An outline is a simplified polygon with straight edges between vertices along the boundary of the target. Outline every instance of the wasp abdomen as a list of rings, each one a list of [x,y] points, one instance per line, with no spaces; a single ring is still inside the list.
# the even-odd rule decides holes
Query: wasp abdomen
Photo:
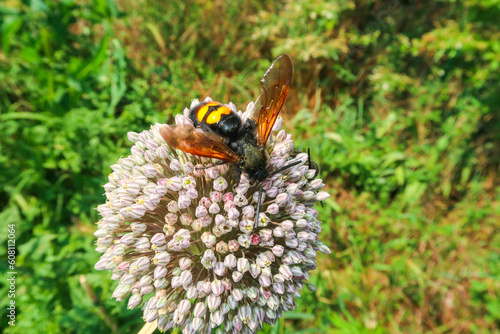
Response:
[[[194,107],[190,112],[190,118],[193,122],[195,126],[198,126],[204,129],[212,132],[226,139],[233,139],[237,137],[242,124],[241,119],[237,114],[228,107],[218,102],[212,101],[214,102],[202,103]]]

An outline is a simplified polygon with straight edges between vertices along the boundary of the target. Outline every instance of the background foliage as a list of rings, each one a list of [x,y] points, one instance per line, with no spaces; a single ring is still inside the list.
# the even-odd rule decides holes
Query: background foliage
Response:
[[[266,327],[265,333],[426,333],[494,333],[500,328],[500,225],[499,164],[500,154],[500,0],[435,1],[374,0],[298,1],[158,1],[54,0],[8,0],[0,4],[1,19],[0,82],[0,200],[1,244],[6,246],[7,224],[17,224],[17,327],[8,327],[5,313],[8,300],[4,279],[1,290],[1,327],[12,333],[135,333],[142,327],[141,311],[128,311],[125,304],[109,300],[114,286],[107,274],[92,269],[100,254],[93,251],[96,205],[104,201],[102,186],[113,162],[130,151],[125,132],[145,130],[153,122],[168,122],[195,98],[209,96],[220,101],[232,101],[242,109],[254,98],[260,78],[272,60],[285,51],[294,59],[295,77],[284,111],[285,128],[293,133],[302,150],[309,147],[332,196],[319,211],[325,222],[323,237],[333,250],[332,256],[322,256],[311,280],[319,287],[315,293],[304,290],[297,312],[287,313],[276,328]],[[5,247],[0,248],[0,258],[6,259]],[[8,271],[3,260],[0,266],[3,274]]]

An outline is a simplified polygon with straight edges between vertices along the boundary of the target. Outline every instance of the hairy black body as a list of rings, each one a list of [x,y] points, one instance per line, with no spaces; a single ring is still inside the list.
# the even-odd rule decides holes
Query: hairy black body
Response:
[[[241,173],[241,169],[249,175],[250,180],[263,181],[270,173],[266,170],[267,158],[264,147],[259,147],[255,134],[256,124],[253,119],[248,119],[243,123],[237,113],[220,104],[213,102],[210,103],[201,103],[195,106],[190,110],[189,117],[193,122],[194,126],[216,134],[224,139],[229,148],[242,158],[237,165]],[[211,124],[207,121],[211,117],[217,121]]]

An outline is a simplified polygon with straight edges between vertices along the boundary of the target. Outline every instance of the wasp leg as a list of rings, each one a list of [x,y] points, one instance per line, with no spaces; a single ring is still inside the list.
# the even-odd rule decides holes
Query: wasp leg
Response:
[[[259,221],[260,219],[259,214],[260,216],[260,209],[262,197],[263,190],[261,185],[259,189],[259,193],[257,206],[256,217],[254,221],[254,228],[255,230],[258,226]]]
[[[237,186],[240,182],[242,171],[242,169],[237,166],[234,168],[231,174],[232,179],[235,181],[235,186]]]
[[[229,162],[223,161],[218,161],[218,162],[210,164],[211,165],[200,167],[196,167],[197,170],[201,170],[211,168],[219,165],[223,165]]]
[[[299,164],[300,162],[301,161],[296,161],[296,162],[289,164],[278,169],[273,171],[274,172],[269,173],[268,177],[276,174],[282,171],[292,167]]]
[[[312,166],[312,162],[310,156],[310,150],[309,146],[307,151],[308,157],[308,166],[310,170]]]
[[[262,187],[262,183],[259,189],[259,193],[257,207],[256,217],[254,223],[254,228],[257,228],[259,219],[262,196],[263,191]],[[299,164],[300,162],[301,161],[296,161],[296,162],[289,164],[278,169],[270,173],[269,173],[268,177]]]
[[[307,161],[309,170],[310,169],[314,169],[316,171],[314,175],[310,180],[314,179],[319,173],[319,168],[317,164],[313,161],[311,160],[310,155],[310,148],[308,148],[307,153],[308,157],[308,161]],[[302,153],[301,151],[297,149],[293,149],[290,155],[290,156],[294,158],[295,157],[299,154]]]
[[[315,174],[314,175],[311,179],[312,179],[316,178],[319,173],[319,166],[315,162],[311,160],[310,155],[310,148],[308,148],[308,157],[309,169],[313,169],[315,170]]]
[[[317,164],[311,160],[310,155],[310,149],[309,147],[307,153],[308,155],[309,169],[315,169],[315,173],[311,180],[315,178],[319,173],[319,168]],[[323,208],[324,206],[324,205],[322,201],[320,203]]]

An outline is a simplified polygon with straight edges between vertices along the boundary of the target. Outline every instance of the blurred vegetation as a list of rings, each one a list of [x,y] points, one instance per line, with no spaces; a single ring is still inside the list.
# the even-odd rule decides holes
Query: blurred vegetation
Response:
[[[294,59],[295,74],[284,112],[286,130],[293,133],[301,150],[309,147],[332,196],[319,210],[325,224],[322,237],[333,250],[332,256],[321,256],[311,279],[319,288],[315,293],[304,291],[297,310],[286,314],[276,328],[266,327],[265,333],[496,333],[500,326],[500,177],[500,0],[435,1],[374,0],[298,1],[175,1],[37,0],[8,0],[0,3],[0,221],[5,232],[8,224],[16,224],[17,255],[17,324],[9,328],[6,316],[7,286],[1,281],[1,327],[10,333],[135,333],[143,326],[142,314],[110,299],[114,284],[107,273],[92,269],[99,256],[93,249],[97,205],[104,201],[103,188],[112,163],[130,151],[125,132],[145,130],[153,122],[172,122],[172,116],[190,104],[191,99],[209,96],[220,101],[233,101],[241,110],[256,96],[259,78],[278,54],[287,53]],[[7,273],[6,262],[0,261],[1,273]],[[6,246],[7,233],[2,232],[1,243]],[[7,258],[4,246],[0,258]]]

